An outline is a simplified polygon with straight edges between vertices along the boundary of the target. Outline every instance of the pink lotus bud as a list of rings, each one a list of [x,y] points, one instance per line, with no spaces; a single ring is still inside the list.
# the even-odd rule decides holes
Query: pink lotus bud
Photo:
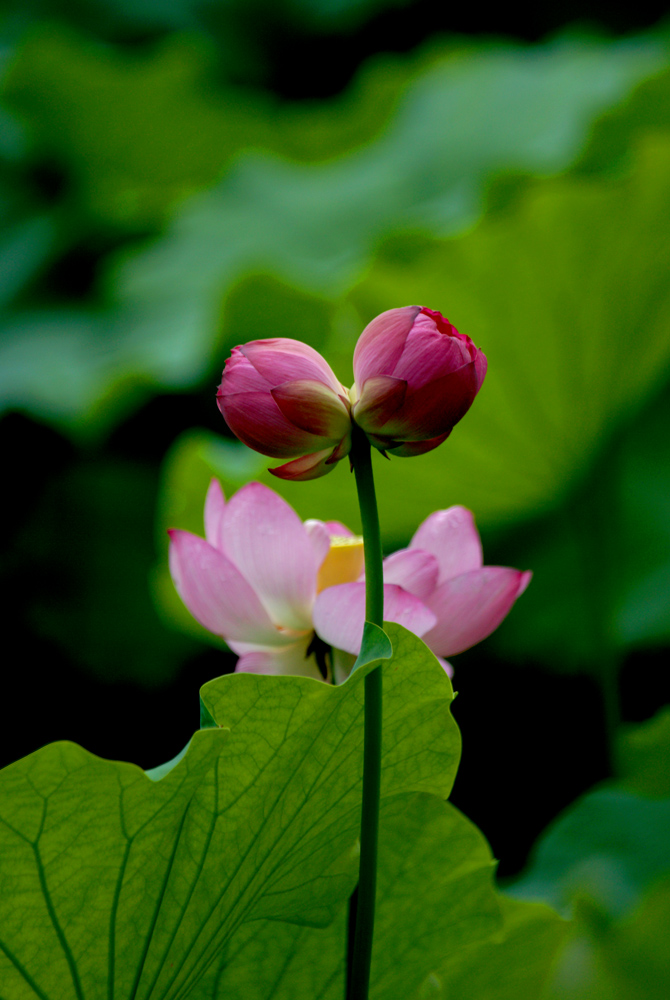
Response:
[[[324,475],[351,449],[351,425],[349,395],[321,355],[306,344],[286,337],[254,341],[234,348],[226,363],[217,395],[218,406],[230,429],[245,444],[264,455],[293,460],[270,471],[281,479],[308,480]]]
[[[399,456],[417,455],[432,450],[445,440],[454,426],[467,412],[482,384],[486,371],[486,358],[467,336],[459,333],[453,325],[438,312],[420,306],[410,306],[386,311],[371,321],[362,333],[356,345],[353,362],[355,382],[351,395],[353,419],[378,449]]]

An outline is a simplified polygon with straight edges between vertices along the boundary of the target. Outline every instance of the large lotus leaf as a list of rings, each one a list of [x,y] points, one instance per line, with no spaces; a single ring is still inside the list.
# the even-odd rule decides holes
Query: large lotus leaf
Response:
[[[436,235],[461,229],[479,215],[485,184],[500,171],[554,173],[576,160],[597,115],[628,96],[636,84],[666,64],[662,43],[648,36],[617,43],[563,40],[531,49],[497,46],[415,59],[408,70],[398,63],[374,68],[342,100],[308,110],[263,108],[263,100],[203,95],[199,58],[188,44],[173,41],[149,60],[121,58],[63,38],[40,35],[22,51],[6,85],[14,103],[35,121],[36,144],[71,163],[90,210],[132,225],[155,218],[171,200],[211,181],[232,153],[247,145],[260,151],[240,153],[214,190],[186,201],[161,239],[143,252],[130,254],[119,274],[107,275],[109,311],[93,319],[57,313],[17,316],[5,329],[9,354],[0,358],[12,388],[11,401],[75,433],[80,422],[92,428],[109,398],[151,394],[157,384],[181,389],[196,384],[210,369],[219,340],[221,304],[235,283],[249,273],[264,272],[311,293],[335,298],[359,279],[381,238],[409,227]],[[68,377],[46,380],[38,393],[33,375],[35,355],[52,357]],[[334,157],[321,163],[293,162],[278,155],[307,158]],[[311,342],[313,331],[296,327],[293,335]],[[245,339],[243,330],[230,331],[231,343]],[[123,410],[109,406],[108,423]]]
[[[616,476],[611,493],[612,502],[618,517],[614,526],[618,541],[616,548],[618,567],[608,567],[611,583],[611,605],[608,622],[615,644],[623,646],[646,646],[670,641],[670,464],[666,444],[670,430],[670,392],[667,388],[661,397],[634,423],[628,427],[616,459]]]
[[[621,775],[622,784],[629,789],[653,798],[670,798],[670,706],[665,706],[652,718],[639,725],[628,725],[619,734],[617,753],[617,761]]]
[[[169,908],[168,929],[184,914],[189,888],[197,883],[198,863],[206,854],[208,828],[214,817],[207,780],[229,733],[215,730],[196,734],[185,759],[161,783],[153,783],[137,766],[101,760],[71,743],[54,743],[0,771],[2,789],[0,830],[2,835],[0,972],[3,994],[8,1000],[74,998],[116,990],[116,996],[132,995],[134,984],[160,967],[154,956],[146,962],[153,924],[159,926]]]
[[[617,758],[624,780],[605,784],[586,794],[557,818],[540,838],[528,868],[507,891],[524,899],[542,899],[561,909],[571,908],[576,915],[572,933],[556,964],[545,1000],[659,1000],[667,995],[670,984],[667,939],[670,922],[670,850],[667,833],[670,823],[667,772],[669,737],[668,710],[640,726],[630,726],[620,734]]]
[[[623,919],[612,921],[602,909],[585,899],[581,901],[571,937],[557,959],[543,1000],[666,1000],[670,992],[670,951],[667,946],[670,929],[670,877],[660,879],[647,890],[635,910]]]
[[[307,202],[321,194],[323,202],[314,222],[326,221],[327,201],[351,193],[361,216],[352,236],[369,241],[375,233],[365,231],[383,214],[389,223],[417,213],[430,230],[462,219],[478,207],[481,183],[490,170],[513,169],[548,172],[565,167],[580,151],[594,117],[624,97],[635,84],[665,64],[663,41],[648,36],[617,43],[562,41],[530,50],[499,46],[454,53],[452,45],[440,59],[434,50],[423,56],[372,62],[346,96],[311,107],[278,106],[267,93],[213,87],[213,66],[203,47],[188,38],[172,37],[150,55],[130,57],[52,28],[33,34],[19,50],[3,87],[7,98],[32,127],[38,148],[58,157],[73,170],[93,211],[104,218],[134,222],[154,221],[176,199],[214,182],[233,155],[244,148],[261,148],[311,161],[350,153],[341,168],[308,176]],[[403,87],[407,90],[384,135],[379,136]],[[356,154],[353,148],[375,137],[376,141]],[[302,171],[286,179],[303,184]],[[280,209],[286,198],[280,195],[274,204]],[[348,227],[354,225],[354,212],[348,212]],[[228,242],[221,232],[220,249]]]
[[[36,149],[54,158],[74,176],[74,194],[84,211],[101,221],[131,226],[156,224],[175,201],[217,181],[228,161],[243,148],[262,148],[306,160],[323,159],[363,144],[379,132],[393,109],[398,94],[418,70],[411,58],[370,65],[344,96],[320,104],[278,103],[271,93],[237,87],[223,87],[216,83],[212,54],[191,36],[170,36],[148,54],[132,56],[53,26],[33,33],[18,50],[3,85],[4,97],[29,126]],[[658,53],[649,45],[639,60],[628,59],[633,80],[655,65]]]
[[[621,653],[627,649],[664,644],[670,639],[670,467],[666,445],[670,432],[670,394],[667,389],[626,426],[562,509],[508,534],[504,551],[514,552],[521,564],[534,567],[533,586],[520,606],[495,635],[494,644],[503,656],[526,662],[541,662],[563,672],[597,668],[616,670]]]
[[[641,903],[630,917],[613,927],[599,928],[600,933],[594,934],[599,948],[603,970],[603,979],[608,982],[615,1000],[665,1000],[670,992],[670,950],[668,946],[668,935],[670,931],[670,876],[660,880],[645,893]]]
[[[374,142],[326,164],[299,165],[261,154],[243,156],[218,187],[184,207],[163,242],[130,261],[122,281],[122,293],[141,299],[167,295],[174,299],[209,291],[219,296],[230,280],[245,270],[263,268],[307,288],[329,293],[356,280],[381,235],[412,226],[436,235],[461,229],[481,212],[483,185],[496,173],[509,170],[546,174],[566,168],[582,151],[591,123],[605,110],[629,94],[635,84],[666,64],[661,42],[639,38],[632,42],[609,44],[565,40],[530,49],[496,46],[457,53],[435,62],[408,85],[386,129]]]
[[[324,32],[348,32],[384,8],[401,6],[409,0],[275,0],[271,4],[266,0],[96,0],[92,3],[64,3],[60,0],[37,0],[22,11],[23,19],[37,19],[38,23],[64,21],[106,40],[149,40],[168,32],[188,32],[191,36],[204,35],[208,47],[217,46],[221,72],[231,79],[256,82],[268,76],[268,45],[272,48],[273,35],[278,31],[282,37],[288,32],[307,36],[302,45],[310,45],[309,34]]]
[[[630,164],[631,151],[635,148],[637,140],[650,131],[667,128],[670,121],[670,74],[667,70],[642,82],[627,101],[604,113],[594,124],[587,148],[575,169],[586,173],[619,171]]]
[[[44,214],[20,219],[4,231],[0,243],[0,306],[4,308],[25,285],[30,281],[52,252],[55,237],[53,220]],[[8,193],[2,191],[3,197]]]
[[[206,77],[211,70],[202,47],[191,41],[168,39],[151,57],[136,57],[91,43],[52,27],[32,34],[18,52],[4,84],[4,97],[32,128],[33,141],[39,152],[54,157],[73,174],[78,198],[93,215],[106,221],[144,225],[155,223],[175,199],[214,182],[230,155],[255,140],[264,144],[264,108],[261,102],[218,99],[208,91]]]
[[[559,949],[566,935],[567,924],[558,918],[556,912],[546,906],[501,898],[501,907],[504,920],[503,930],[496,940],[488,941],[483,947],[469,951],[456,974],[444,976],[444,990],[442,994],[435,994],[435,999],[453,997],[462,1000],[537,1000],[544,997],[544,987]],[[427,993],[426,999],[434,995]],[[415,1000],[425,1000],[420,996]]]
[[[521,878],[509,889],[517,898],[540,900],[561,909],[570,908],[578,896],[587,896],[611,916],[622,916],[638,902],[644,890],[660,877],[670,872],[670,842],[667,834],[670,827],[670,799],[651,799],[615,786],[603,786],[587,793],[556,819],[539,840],[532,860]]]
[[[390,537],[407,538],[427,513],[457,502],[473,508],[481,522],[505,522],[555,507],[584,474],[604,443],[669,375],[670,288],[666,280],[670,257],[670,138],[658,135],[640,148],[635,171],[623,179],[601,180],[568,177],[529,184],[512,205],[489,216],[467,236],[447,242],[418,237],[396,238],[382,248],[369,275],[351,294],[361,316],[360,325],[385,308],[419,301],[441,310],[488,354],[489,371],[474,405],[444,445],[421,458],[381,463],[378,479],[382,523]],[[298,483],[281,484],[278,489],[304,515],[308,503],[311,515],[356,522],[354,499],[341,470],[314,482],[308,496]],[[632,337],[639,347],[631,357]]]
[[[478,830],[456,809],[432,796],[398,796],[386,802],[381,815],[377,909],[371,980],[372,1000],[395,1000],[398,996],[415,997],[436,983],[438,991],[435,995],[486,999],[521,996],[527,1000],[539,997],[541,985],[561,936],[562,922],[549,910],[528,904],[511,903],[493,891],[493,864],[489,849]],[[269,922],[248,923],[239,930],[222,954],[220,967],[195,996],[202,1000],[290,1000],[299,997],[339,1000],[344,991],[346,913],[342,911],[328,928],[316,929]]]
[[[363,678],[370,667],[362,667],[339,689],[309,679],[234,675],[210,682],[200,692],[207,712],[219,726],[196,733],[185,755],[156,782],[134,765],[101,760],[70,743],[52,744],[0,772],[0,978],[3,1000],[66,1000],[105,995],[136,1000],[184,997],[199,980],[231,935],[245,920],[266,918],[325,925],[349,895],[356,878],[356,847],[361,795]],[[459,756],[459,733],[448,710],[453,693],[447,675],[418,639],[397,626],[388,626],[395,653],[385,666],[385,711],[382,795],[421,790],[443,797],[449,794]]]

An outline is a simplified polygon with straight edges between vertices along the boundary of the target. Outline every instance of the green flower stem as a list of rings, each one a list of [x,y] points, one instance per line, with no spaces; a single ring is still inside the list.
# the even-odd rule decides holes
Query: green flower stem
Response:
[[[347,1000],[367,1000],[369,984],[374,926],[381,770],[382,710],[382,669],[378,666],[366,676],[364,683],[364,753],[359,880],[355,917],[351,922],[354,931],[353,956],[347,984]],[[351,458],[355,476],[363,530],[366,584],[366,620],[382,628],[384,606],[382,552],[380,529],[373,477],[370,445],[364,434],[354,425]]]
[[[363,531],[366,584],[366,620],[382,628],[384,607],[383,588],[382,546],[371,459],[371,447],[365,435],[354,424],[353,443],[351,456],[355,477]]]

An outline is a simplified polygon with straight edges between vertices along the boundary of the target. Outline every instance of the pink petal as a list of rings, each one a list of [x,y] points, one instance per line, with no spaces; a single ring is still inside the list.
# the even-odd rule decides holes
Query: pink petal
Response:
[[[365,615],[365,583],[355,582],[329,587],[318,595],[313,611],[314,628],[319,636],[331,645],[352,654],[358,654],[361,645]],[[384,618],[402,625],[420,637],[433,626],[436,620],[435,615],[415,596],[394,585],[384,585]]]
[[[264,377],[273,388],[285,382],[300,379],[316,380],[329,386],[336,393],[341,393],[343,389],[327,362],[315,349],[304,343],[288,338],[273,338],[265,340],[253,341],[243,345],[239,349],[260,375]]]
[[[313,655],[307,656],[307,648],[312,637],[311,632],[309,637],[301,641],[279,649],[250,651],[241,656],[236,665],[236,672],[247,672],[259,674],[307,676],[323,682],[323,678]]]
[[[450,335],[461,336],[451,322],[442,313],[437,310],[433,310],[427,307],[422,307],[420,311],[424,315],[430,317],[441,332]]]
[[[357,424],[365,430],[379,431],[389,419],[402,404],[406,394],[407,382],[389,375],[379,375],[368,378],[363,384],[359,398],[352,410]]]
[[[267,392],[271,387],[267,380],[257,372],[238,347],[234,347],[229,358],[225,362],[221,383],[217,392],[218,398],[240,392],[253,392],[258,391]]]
[[[269,646],[291,641],[290,637],[282,638],[253,589],[236,567],[228,558],[202,538],[185,531],[175,530],[169,532],[171,540],[169,558],[171,575],[178,593],[191,614],[208,630],[227,639],[263,644]]]
[[[296,427],[284,416],[269,391],[265,392],[244,392],[227,395],[219,395],[216,400],[220,410],[229,427],[238,438],[254,450],[274,458],[292,458],[310,451],[314,451],[323,444],[322,438]]]
[[[339,442],[349,429],[351,421],[349,411],[339,396],[320,381],[301,379],[281,384],[272,390],[272,396],[284,416],[294,425],[312,434],[319,435],[332,440],[333,445]]]
[[[484,639],[496,629],[508,613],[519,595],[524,591],[530,580],[532,574],[509,568],[487,566],[447,580],[427,599],[427,603],[437,616],[437,625],[424,635],[424,641],[438,656],[449,657],[467,649]]]
[[[369,377],[381,375],[394,375],[396,365],[402,354],[407,337],[420,310],[419,306],[409,306],[385,311],[370,322],[361,333],[354,351],[353,367],[356,384],[361,387]]]
[[[286,501],[269,488],[259,483],[250,483],[238,491],[227,504],[224,515],[224,551],[251,585],[276,624],[286,628],[311,629],[311,607],[315,596],[317,573],[319,564],[313,544],[299,517]]]
[[[482,545],[475,525],[473,513],[461,506],[453,507],[433,513],[420,525],[410,543],[409,550],[418,549],[431,553],[436,557],[439,568],[438,584],[451,578],[480,568],[483,562]]]
[[[383,434],[400,440],[423,441],[449,432],[467,412],[475,398],[479,388],[476,366],[474,361],[456,370],[409,389],[401,407],[394,412],[382,428]]]
[[[447,674],[451,680],[454,675],[454,669],[450,662],[441,657],[436,656],[436,658]]]
[[[331,534],[327,526],[324,522],[314,519],[310,519],[304,522],[304,527],[314,548],[317,565],[320,567],[330,548],[330,540]]]
[[[222,537],[222,521],[225,504],[225,499],[221,485],[217,479],[212,478],[207,492],[204,511],[204,522],[206,539],[215,548],[223,552]]]
[[[327,474],[335,468],[336,463],[332,462],[333,449],[327,448],[298,458],[278,467],[270,468],[269,472],[278,478],[293,481],[307,481],[318,478]]]
[[[484,380],[487,370],[487,358],[481,350],[478,350],[475,358],[475,369],[478,388],[480,388]]]
[[[424,600],[437,588],[439,569],[436,557],[430,553],[416,548],[410,548],[396,552],[384,560],[383,567],[384,583],[399,585],[408,592]]]
[[[472,361],[471,353],[468,347],[468,338],[446,334],[440,331],[431,317],[422,312],[416,318],[406,339],[403,351],[393,372],[395,376],[406,380],[412,389],[418,388],[429,382],[451,373]]]

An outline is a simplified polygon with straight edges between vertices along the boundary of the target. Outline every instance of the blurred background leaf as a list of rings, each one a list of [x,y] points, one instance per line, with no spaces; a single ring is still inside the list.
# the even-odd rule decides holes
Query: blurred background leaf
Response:
[[[372,65],[344,95],[321,106],[283,105],[271,93],[247,87],[226,85],[217,76],[216,52],[207,42],[192,35],[168,35],[151,51],[138,53],[104,47],[79,34],[52,26],[30,35],[9,68],[3,87],[4,99],[28,126],[34,157],[52,159],[69,177],[78,210],[97,224],[143,230],[160,225],[168,211],[187,196],[214,183],[235,154],[247,148],[259,148],[307,161],[339,156],[379,134],[413,71],[412,60],[406,66],[389,58]],[[636,60],[630,59],[633,80],[644,66],[655,63],[653,44]]]
[[[538,841],[526,872],[507,890],[517,899],[546,901],[574,920],[571,934],[554,969],[547,999],[601,997],[605,1000],[655,1000],[667,995],[670,984],[667,939],[670,928],[670,846],[667,833],[670,822],[670,798],[668,794],[668,706],[653,719],[639,726],[629,726],[619,739],[618,754],[624,779],[594,788],[560,815]]]
[[[531,526],[514,530],[515,545],[522,563],[539,567],[527,600],[496,636],[495,643],[506,656],[534,661],[540,659],[558,670],[587,670],[602,654],[616,656],[627,649],[667,644],[670,638],[670,474],[665,445],[670,429],[670,395],[665,388],[633,421],[625,425],[561,509]]]
[[[621,782],[624,787],[650,798],[670,798],[670,769],[667,762],[670,757],[670,706],[665,706],[651,719],[640,725],[629,725],[622,730],[619,740],[618,755],[620,762]]]
[[[374,141],[318,164],[292,162],[277,155],[296,152],[300,143],[275,140],[293,132],[315,155],[314,132],[331,158],[337,144],[328,135],[331,122],[342,118],[343,107],[327,108],[316,131],[304,114],[279,114],[271,125],[270,100],[234,92],[207,93],[202,77],[207,69],[196,49],[177,39],[144,62],[101,52],[51,32],[29,38],[5,81],[6,97],[31,128],[39,156],[56,165],[78,195],[73,214],[147,229],[190,191],[210,184],[235,152],[241,154],[215,188],[184,203],[161,238],[143,252],[132,251],[104,279],[106,310],[97,315],[82,350],[69,336],[70,318],[54,313],[17,319],[28,358],[37,347],[61,355],[79,375],[65,398],[57,382],[47,385],[38,401],[22,373],[28,364],[15,347],[0,357],[17,391],[25,384],[26,405],[41,417],[72,425],[73,402],[87,434],[120,413],[95,403],[141,381],[182,389],[198,383],[231,344],[220,337],[220,313],[228,291],[248,272],[264,272],[314,294],[339,296],[357,281],[379,241],[394,232],[418,229],[434,236],[461,230],[480,215],[485,184],[497,173],[508,171],[551,173],[575,161],[596,115],[629,94],[635,83],[660,70],[668,60],[661,40],[649,36],[612,44],[564,40],[530,51],[499,46],[428,53],[424,61],[407,66],[402,97],[385,124],[390,88],[384,83],[379,103],[369,82],[357,88],[365,105],[356,125],[334,130],[371,139],[370,109],[373,103],[383,111],[374,123],[387,126]],[[294,331],[311,342],[311,330]],[[388,79],[378,68],[373,81]]]
[[[670,799],[648,799],[618,788],[601,788],[588,793],[556,821],[538,843],[534,861],[525,875],[514,887],[514,897],[544,901],[569,916],[574,902],[580,895],[586,895],[612,918],[622,916],[632,910],[644,891],[658,875],[670,871],[670,845],[666,836],[670,818]]]

